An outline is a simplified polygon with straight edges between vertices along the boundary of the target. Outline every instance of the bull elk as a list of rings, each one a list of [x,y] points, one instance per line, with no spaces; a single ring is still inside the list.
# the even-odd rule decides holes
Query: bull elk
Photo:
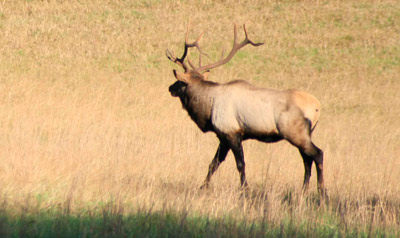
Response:
[[[220,142],[215,155],[209,166],[208,173],[201,188],[207,187],[213,174],[225,159],[229,150],[233,152],[240,177],[241,187],[247,186],[244,156],[242,146],[243,141],[249,139],[255,139],[262,142],[271,143],[285,139],[298,149],[303,159],[305,170],[303,190],[308,188],[313,161],[316,165],[318,187],[321,197],[325,196],[323,173],[323,151],[313,144],[311,135],[317,123],[320,113],[320,103],[315,97],[305,92],[293,89],[281,91],[257,87],[243,80],[236,80],[225,83],[218,83],[206,80],[209,70],[225,64],[243,47],[249,44],[256,47],[264,43],[255,43],[250,40],[244,24],[243,26],[245,38],[242,42],[237,43],[237,25],[234,26],[234,42],[231,52],[224,58],[214,63],[202,66],[200,57],[204,54],[199,45],[202,34],[192,43],[188,43],[189,24],[187,30],[183,55],[179,58],[173,53],[167,49],[166,54],[168,59],[182,67],[185,72],[172,71],[177,81],[168,88],[171,95],[179,98],[184,108],[192,119],[203,132],[211,131],[216,134]],[[199,49],[199,67],[195,66],[188,58],[190,69],[185,61],[188,51],[192,47]]]

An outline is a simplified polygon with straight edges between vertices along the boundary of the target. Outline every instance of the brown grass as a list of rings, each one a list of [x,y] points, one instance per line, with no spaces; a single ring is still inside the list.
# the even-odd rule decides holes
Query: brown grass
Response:
[[[337,1],[331,2],[309,1],[199,1],[193,5],[183,1],[67,1],[62,3],[50,1],[0,1],[0,8],[0,174],[0,193],[8,203],[17,207],[29,197],[40,202],[40,206],[49,207],[69,201],[72,209],[96,205],[104,201],[117,200],[135,209],[139,207],[157,210],[168,206],[214,217],[229,216],[257,219],[267,216],[268,220],[277,224],[288,215],[308,221],[329,223],[313,204],[316,194],[315,171],[312,177],[311,192],[307,200],[301,197],[300,192],[304,170],[301,158],[296,149],[286,142],[268,145],[250,141],[244,144],[249,185],[252,192],[245,200],[240,194],[238,174],[231,153],[213,178],[211,188],[206,191],[198,191],[217,146],[217,140],[213,134],[202,134],[182,109],[178,100],[170,97],[167,87],[175,81],[171,72],[174,67],[165,57],[164,51],[168,47],[181,54],[185,26],[189,18],[193,21],[192,40],[205,29],[206,34],[202,41],[203,48],[215,61],[223,45],[228,50],[232,39],[232,22],[246,23],[251,38],[267,43],[258,49],[246,47],[227,65],[212,71],[210,80],[224,82],[236,78],[244,78],[259,86],[283,89],[296,88],[310,92],[322,101],[322,116],[313,136],[315,143],[325,151],[326,186],[331,197],[330,210],[345,224],[370,224],[372,219],[377,226],[400,226],[400,43],[400,4],[396,1]]]

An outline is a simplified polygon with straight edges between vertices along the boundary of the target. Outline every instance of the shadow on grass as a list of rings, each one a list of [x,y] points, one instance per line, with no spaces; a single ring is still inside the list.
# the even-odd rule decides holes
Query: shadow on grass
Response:
[[[397,237],[377,230],[368,235],[368,231],[360,232],[355,230],[344,233],[340,233],[336,227],[328,224],[303,224],[290,219],[282,220],[279,225],[269,224],[267,220],[259,221],[241,221],[227,217],[214,219],[204,216],[194,216],[185,211],[177,211],[166,209],[162,211],[140,210],[130,214],[125,214],[123,205],[115,203],[108,203],[96,210],[87,210],[73,213],[62,207],[48,210],[23,207],[22,212],[16,213],[4,206],[0,209],[0,237],[178,237],[294,237],[304,238],[323,237]]]

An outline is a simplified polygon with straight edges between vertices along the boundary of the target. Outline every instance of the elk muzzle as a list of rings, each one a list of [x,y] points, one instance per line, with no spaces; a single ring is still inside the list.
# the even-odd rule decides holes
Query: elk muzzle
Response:
[[[179,81],[177,81],[169,87],[169,91],[173,97],[177,97],[181,95],[185,92],[187,84],[183,82]]]

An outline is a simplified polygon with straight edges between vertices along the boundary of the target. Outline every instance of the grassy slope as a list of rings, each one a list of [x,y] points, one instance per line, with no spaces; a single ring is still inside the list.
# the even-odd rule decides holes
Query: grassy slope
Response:
[[[16,218],[8,216],[2,219],[0,234],[4,237],[177,237],[208,237],[269,237],[273,238],[278,237],[296,237],[300,238],[329,237],[397,237],[395,233],[377,229],[373,231],[351,230],[342,232],[333,226],[303,224],[299,225],[287,220],[282,221],[280,226],[271,226],[267,223],[261,222],[257,223],[253,222],[246,222],[228,219],[211,219],[207,217],[188,216],[184,213],[170,212],[136,213],[123,216],[119,214],[110,214],[108,211],[100,213],[92,214],[67,215],[60,213],[42,212]]]
[[[4,1],[0,2],[0,106],[0,171],[1,193],[7,203],[5,210],[11,213],[21,212],[21,204],[30,204],[41,210],[61,205],[77,212],[83,208],[93,209],[110,200],[117,200],[127,205],[123,214],[135,212],[138,207],[158,211],[164,208],[189,209],[190,213],[213,218],[230,217],[260,222],[265,215],[269,224],[279,228],[281,221],[287,220],[331,226],[343,231],[351,227],[366,231],[371,227],[388,231],[399,228],[400,185],[400,122],[400,46],[398,38],[400,19],[400,4],[395,1],[276,2],[254,1],[235,3],[231,1],[202,1],[192,4],[181,1],[119,1],[108,2]],[[299,194],[303,172],[303,166],[298,152],[287,143],[267,145],[254,142],[245,142],[245,151],[251,195],[243,200],[238,189],[238,178],[233,160],[230,156],[214,177],[210,191],[197,191],[218,143],[212,134],[203,135],[186,116],[178,102],[169,96],[167,88],[173,81],[171,70],[175,67],[166,59],[164,52],[167,47],[181,53],[186,22],[190,17],[193,23],[191,39],[207,29],[201,43],[213,61],[219,56],[221,47],[229,49],[232,38],[232,22],[246,23],[251,37],[256,41],[264,41],[265,45],[256,49],[247,46],[227,65],[212,71],[210,80],[224,82],[236,78],[244,78],[259,86],[283,89],[296,88],[308,91],[320,99],[323,109],[320,122],[314,134],[314,142],[325,151],[326,182],[331,198],[329,206],[321,213],[315,202],[315,177],[309,198],[303,199]]]

